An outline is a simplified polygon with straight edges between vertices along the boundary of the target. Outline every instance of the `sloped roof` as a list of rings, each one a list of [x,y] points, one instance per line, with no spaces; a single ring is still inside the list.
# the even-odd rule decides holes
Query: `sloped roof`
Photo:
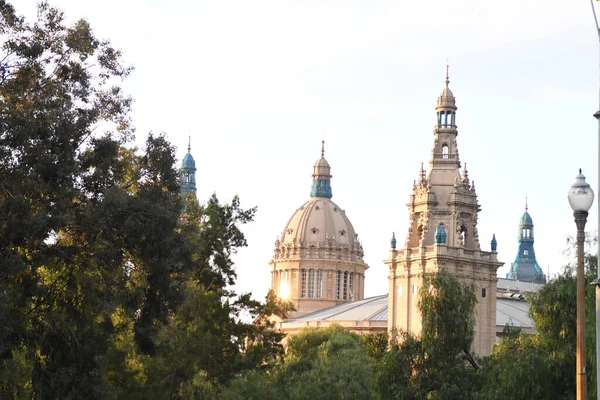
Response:
[[[387,321],[388,299],[388,295],[385,294],[335,306],[310,313],[291,319],[283,321],[283,323],[303,322],[314,321]]]
[[[328,321],[378,321],[387,322],[388,316],[388,295],[386,294],[335,306],[303,315],[295,318],[286,320],[281,322],[283,328],[288,323]],[[496,326],[501,327],[507,325],[525,329],[533,329],[534,325],[532,320],[528,317],[529,307],[527,302],[518,299],[502,298],[497,298],[496,305]]]

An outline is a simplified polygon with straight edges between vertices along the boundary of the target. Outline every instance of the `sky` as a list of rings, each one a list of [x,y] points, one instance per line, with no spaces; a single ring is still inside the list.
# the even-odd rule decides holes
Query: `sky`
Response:
[[[321,139],[325,140],[325,155],[332,168],[333,201],[345,210],[363,245],[367,264],[365,297],[387,293],[387,270],[382,261],[388,257],[392,231],[403,244],[408,230],[407,202],[422,161],[427,167],[433,142],[436,99],[443,88],[447,59],[450,67],[450,87],[457,98],[458,151],[476,185],[479,204],[478,230],[482,250],[489,250],[492,234],[497,234],[499,259],[505,263],[497,273],[504,278],[517,253],[517,227],[527,199],[534,224],[536,258],[546,273],[557,274],[566,262],[566,238],[577,231],[566,195],[580,167],[596,194],[598,190],[598,125],[593,115],[598,109],[598,41],[589,0],[420,1],[280,0],[269,1],[137,0],[50,0],[50,4],[63,10],[69,23],[85,17],[98,37],[109,39],[135,70],[122,86],[135,99],[132,116],[137,131],[136,142],[142,145],[148,132],[164,132],[176,146],[179,159],[184,157],[189,135],[197,169],[198,198],[202,201],[214,193],[224,202],[239,194],[243,207],[258,207],[254,222],[242,227],[249,244],[235,255],[238,276],[237,289],[261,298],[268,292],[274,243],[294,211],[309,199],[312,168],[320,155]],[[35,17],[35,0],[12,1],[19,13]],[[594,203],[585,229],[591,232],[598,230],[598,201]]]

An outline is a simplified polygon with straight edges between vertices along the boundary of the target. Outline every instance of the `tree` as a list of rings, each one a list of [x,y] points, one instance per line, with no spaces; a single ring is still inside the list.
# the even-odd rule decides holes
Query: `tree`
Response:
[[[391,344],[391,349],[382,357],[376,380],[376,385],[381,398],[410,399],[414,398],[465,399],[474,398],[479,384],[476,372],[479,367],[470,350],[474,335],[474,309],[476,302],[475,292],[472,285],[464,285],[443,269],[437,273],[426,275],[424,284],[420,292],[419,308],[422,316],[422,333],[420,337],[415,337],[405,332],[398,332]]]
[[[0,75],[0,398],[53,399],[139,398],[141,392],[147,397],[178,398],[212,393],[242,371],[270,363],[281,354],[280,335],[268,329],[268,323],[250,324],[240,318],[247,314],[255,318],[266,310],[279,310],[281,304],[259,303],[246,294],[235,294],[230,288],[237,278],[231,255],[246,242],[239,226],[252,220],[255,209],[243,210],[237,197],[229,203],[220,203],[215,195],[203,205],[191,198],[181,199],[174,149],[164,135],[149,134],[143,149],[129,147],[133,134],[128,115],[131,102],[118,85],[132,70],[122,64],[120,52],[95,36],[85,19],[65,27],[62,13],[44,2],[39,5],[37,22],[27,23],[5,0],[0,0],[0,29],[3,38]]]
[[[575,397],[576,341],[576,279],[575,270],[572,265],[567,265],[561,274],[551,280],[536,293],[528,298],[530,306],[530,315],[534,322],[536,332],[534,336],[518,332],[506,335],[500,343],[495,346],[492,355],[485,362],[483,373],[484,386],[480,398],[496,399],[499,394],[510,398],[569,399]],[[588,394],[590,398],[596,397],[596,379],[595,339],[595,292],[589,284],[596,278],[597,264],[597,257],[587,254],[585,259],[586,281],[586,361],[588,373]]]
[[[221,398],[228,399],[364,399],[372,398],[373,360],[369,358],[362,337],[336,325],[321,329],[307,328],[288,338],[286,354],[271,371],[259,373],[255,371],[250,372],[231,382],[231,386],[222,393]]]

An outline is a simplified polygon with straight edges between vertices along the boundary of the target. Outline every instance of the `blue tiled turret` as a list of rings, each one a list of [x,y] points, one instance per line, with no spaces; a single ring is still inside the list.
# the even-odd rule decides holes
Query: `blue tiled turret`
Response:
[[[540,283],[546,283],[546,277],[536,259],[534,247],[533,223],[526,204],[526,210],[520,220],[518,239],[519,243],[518,252],[514,262],[511,264],[511,268],[506,277],[509,279],[517,279],[521,281]]]
[[[330,173],[330,166],[324,157],[324,141],[322,141],[321,157],[314,166],[313,181],[310,195],[313,197],[319,197],[331,199],[332,197],[332,193],[331,184],[330,180],[332,176]]]
[[[180,173],[180,195],[185,196],[191,192],[196,192],[196,187],[195,176],[196,168],[195,161],[190,152],[191,150],[191,137],[188,143],[188,153],[184,157],[181,164]]]

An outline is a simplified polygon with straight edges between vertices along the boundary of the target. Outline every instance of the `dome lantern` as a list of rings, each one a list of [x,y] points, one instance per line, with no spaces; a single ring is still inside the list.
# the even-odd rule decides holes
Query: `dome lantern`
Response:
[[[310,193],[311,197],[319,197],[331,199],[332,197],[331,183],[330,180],[332,176],[330,172],[331,168],[328,162],[324,157],[324,139],[322,142],[321,157],[314,166],[313,181]]]

